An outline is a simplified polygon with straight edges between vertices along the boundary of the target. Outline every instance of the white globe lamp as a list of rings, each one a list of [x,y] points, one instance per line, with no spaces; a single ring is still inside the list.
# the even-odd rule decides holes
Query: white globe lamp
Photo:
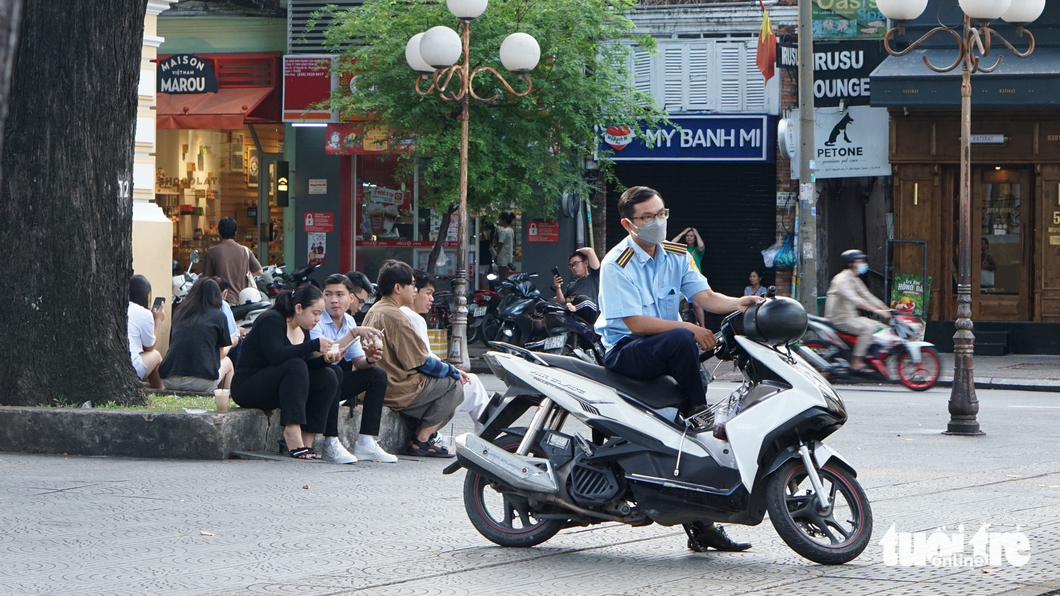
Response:
[[[463,20],[471,20],[476,18],[482,14],[487,7],[488,0],[447,0],[446,3],[449,10],[456,17]]]
[[[1006,22],[1022,26],[1032,22],[1040,16],[1044,9],[1046,0],[1012,0],[1008,9],[1000,16]]]
[[[983,22],[995,20],[1001,17],[1009,8],[1010,4],[1010,0],[959,0],[959,5],[966,15],[977,21]]]
[[[411,38],[407,44],[405,50],[406,61],[413,70],[420,73],[429,73],[436,70],[426,62],[421,56],[419,46],[424,33],[418,33]]]
[[[512,73],[521,74],[531,71],[536,67],[540,59],[540,47],[535,38],[525,33],[514,33],[505,38],[500,47],[500,58],[504,67]]]
[[[877,6],[881,12],[888,18],[897,22],[902,23],[914,20],[920,16],[926,8],[928,0],[877,0]]]
[[[462,40],[456,32],[446,26],[436,26],[423,33],[419,45],[419,52],[422,60],[434,69],[451,67],[460,58],[462,51]]]

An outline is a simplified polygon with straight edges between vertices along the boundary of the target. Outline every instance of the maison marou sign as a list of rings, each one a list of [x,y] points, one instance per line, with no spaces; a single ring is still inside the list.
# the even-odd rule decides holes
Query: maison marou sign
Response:
[[[180,54],[171,56],[159,62],[157,68],[157,92],[175,94],[217,92],[218,88],[216,77],[212,68],[208,62],[194,55],[186,54]]]
[[[839,107],[840,99],[847,106],[870,105],[870,74],[887,57],[880,41],[861,41],[821,42],[814,43],[814,107]],[[798,69],[798,50],[796,44],[777,44],[777,67]]]

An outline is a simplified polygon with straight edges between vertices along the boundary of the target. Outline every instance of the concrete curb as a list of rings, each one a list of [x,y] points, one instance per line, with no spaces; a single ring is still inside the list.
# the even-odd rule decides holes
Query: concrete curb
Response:
[[[278,441],[282,434],[278,410],[267,412],[255,409],[234,408],[229,413],[98,409],[78,409],[1,406],[0,411],[0,452],[153,458],[218,460],[231,458],[235,451],[261,451],[278,452]],[[379,444],[390,453],[403,453],[412,434],[401,414],[383,408]],[[358,435],[361,409],[358,405],[351,416],[348,407],[339,408],[339,437],[351,449]],[[321,440],[318,435],[317,452],[321,451]]]

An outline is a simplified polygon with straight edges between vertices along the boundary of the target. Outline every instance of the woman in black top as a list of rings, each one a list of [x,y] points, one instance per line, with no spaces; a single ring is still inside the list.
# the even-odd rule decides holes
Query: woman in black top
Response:
[[[232,398],[239,406],[265,410],[280,409],[285,444],[291,456],[301,459],[319,459],[312,447],[316,433],[325,432],[331,410],[337,410],[339,378],[331,364],[341,358],[342,354],[327,355],[333,341],[326,338],[310,339],[309,330],[316,326],[325,307],[321,290],[308,283],[291,292],[284,292],[277,296],[274,306],[259,316],[245,338],[232,385]],[[337,421],[337,414],[331,418]]]
[[[226,319],[221,309],[222,295],[219,285],[209,278],[199,278],[192,287],[174,315],[170,347],[159,368],[159,372],[166,389],[207,392],[220,386],[227,389],[230,385],[233,369],[232,363],[226,356],[231,342]]]

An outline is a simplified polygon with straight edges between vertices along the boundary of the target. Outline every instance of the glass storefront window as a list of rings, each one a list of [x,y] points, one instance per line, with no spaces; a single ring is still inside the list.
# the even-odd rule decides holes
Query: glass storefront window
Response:
[[[1021,184],[1012,182],[986,183],[983,189],[983,200],[981,208],[980,253],[980,292],[990,294],[1019,294],[1020,266],[1022,246],[1020,213],[1021,205]]]

